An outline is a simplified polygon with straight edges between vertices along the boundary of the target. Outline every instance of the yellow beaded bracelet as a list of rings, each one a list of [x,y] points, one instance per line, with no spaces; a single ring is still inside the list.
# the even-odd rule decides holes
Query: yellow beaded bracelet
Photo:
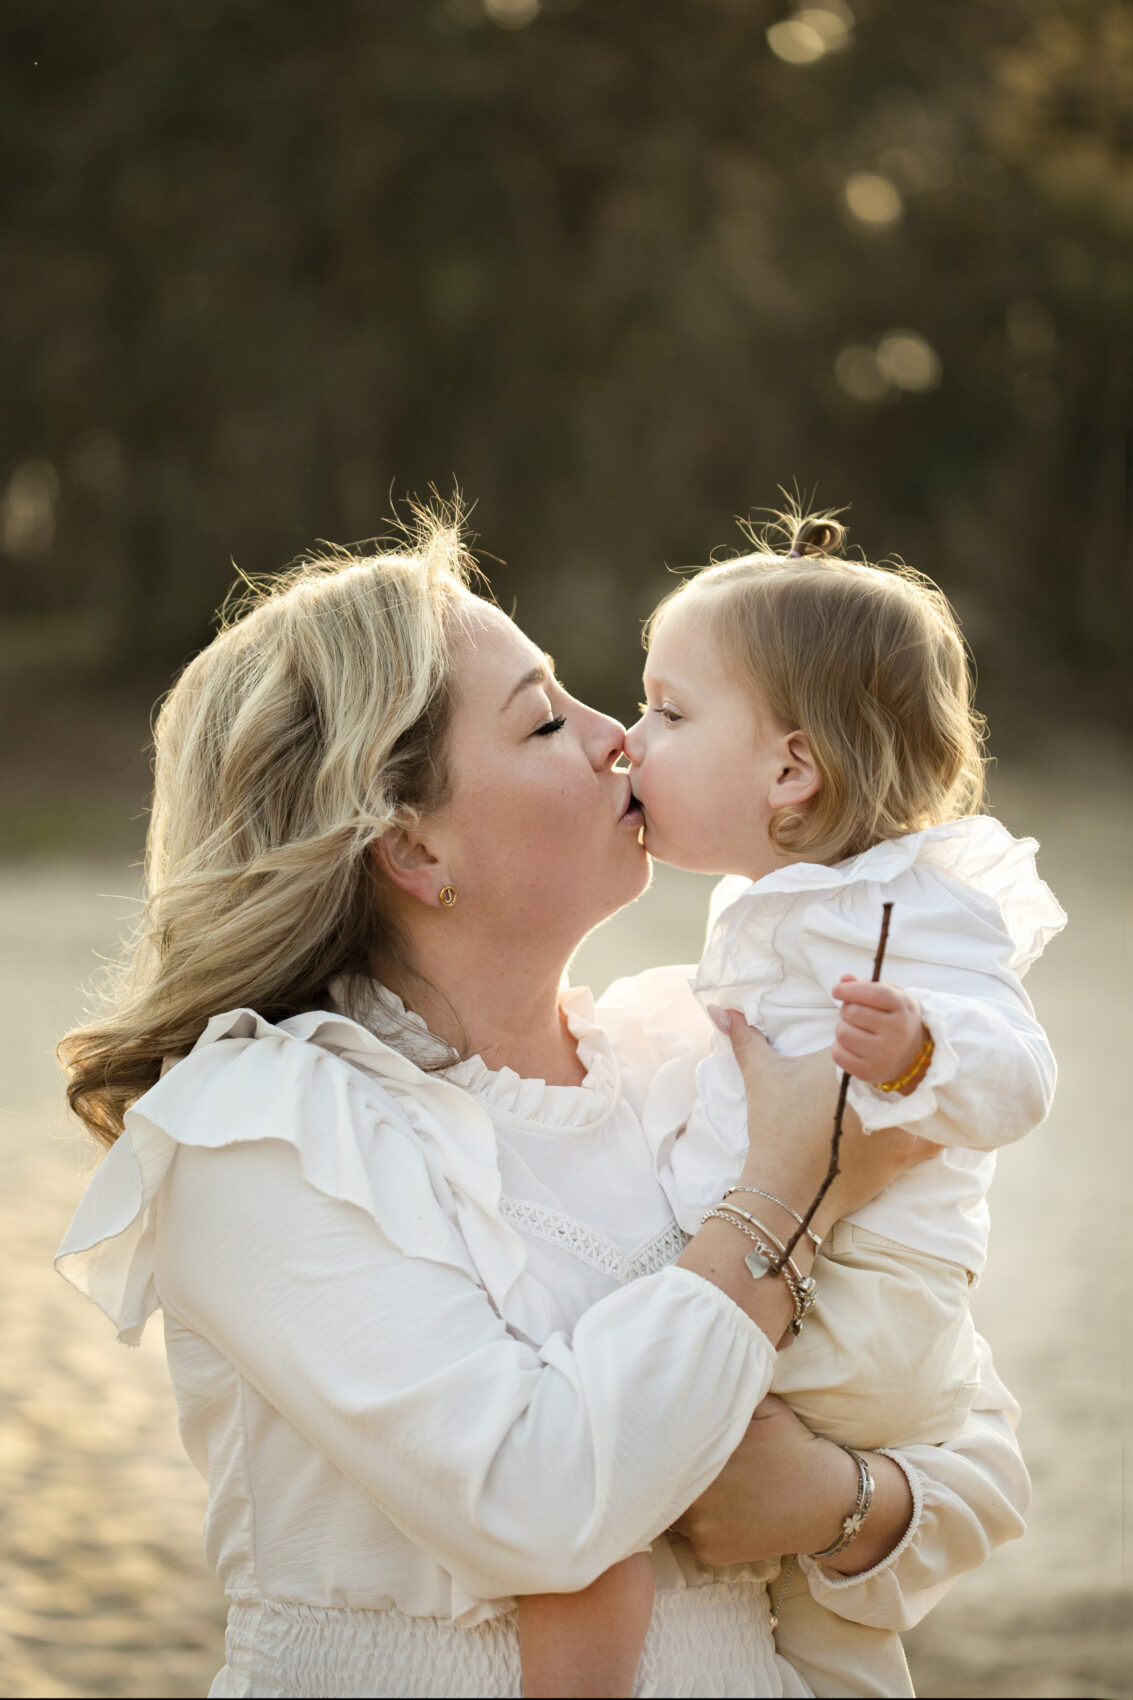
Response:
[[[900,1076],[890,1081],[874,1083],[876,1089],[887,1093],[901,1090],[926,1069],[931,1061],[935,1047],[933,1037],[926,1032],[926,1037],[912,1065]]]

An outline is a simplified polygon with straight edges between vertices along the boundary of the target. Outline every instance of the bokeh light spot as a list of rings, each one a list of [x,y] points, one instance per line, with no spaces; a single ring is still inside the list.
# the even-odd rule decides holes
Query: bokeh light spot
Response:
[[[804,7],[796,14],[795,21],[814,31],[819,37],[826,52],[836,52],[845,48],[849,43],[853,25],[853,16],[847,6],[831,4],[831,0],[827,0],[824,5]]]
[[[773,53],[782,61],[792,64],[811,64],[822,58],[827,49],[822,36],[812,25],[796,17],[770,25],[766,32],[766,39]]]
[[[879,339],[876,352],[877,364],[884,377],[897,388],[914,393],[925,392],[938,386],[942,376],[942,367],[939,357],[926,339],[914,330],[897,329],[887,333]]]
[[[534,21],[541,9],[541,0],[483,0],[484,10],[491,21],[504,28],[517,29],[525,27]]]
[[[55,508],[60,490],[60,481],[54,465],[49,459],[37,457],[22,462],[12,473],[3,502],[0,525],[4,550],[13,555],[27,555],[45,552],[51,548],[55,535]]]
[[[860,222],[875,229],[889,228],[900,220],[903,212],[902,196],[891,180],[877,173],[864,171],[852,174],[845,182],[843,190],[846,205],[851,214]]]
[[[875,351],[867,345],[854,344],[845,346],[838,354],[834,364],[835,378],[842,390],[854,400],[866,403],[877,403],[885,399],[889,391],[889,382],[879,365]]]

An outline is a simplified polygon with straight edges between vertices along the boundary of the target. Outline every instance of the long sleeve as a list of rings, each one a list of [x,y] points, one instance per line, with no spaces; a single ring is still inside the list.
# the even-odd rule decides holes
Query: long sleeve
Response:
[[[870,978],[882,904],[889,897],[896,901],[883,975],[916,995],[936,1049],[926,1076],[913,1093],[898,1100],[858,1080],[851,1083],[850,1100],[866,1131],[893,1124],[906,1127],[941,1145],[991,1151],[1032,1131],[1048,1115],[1057,1074],[1051,1049],[1012,963],[1015,948],[995,902],[931,868],[917,866],[885,886],[871,880],[860,881],[810,905],[779,931],[778,939],[825,995],[844,973]],[[830,1032],[837,1018],[831,998]]]
[[[482,1287],[461,1269],[398,1252],[364,1210],[316,1191],[303,1177],[296,1152],[280,1141],[263,1140],[213,1149],[181,1146],[163,1192],[155,1283],[165,1311],[209,1342],[291,1425],[413,1542],[477,1598],[581,1588],[618,1558],[653,1539],[712,1480],[737,1444],[752,1410],[768,1387],[775,1354],[760,1330],[715,1286],[678,1267],[638,1281],[591,1306],[569,1337],[557,1332],[539,1350],[509,1333]]]
[[[904,1631],[918,1623],[963,1574],[980,1566],[999,1545],[1023,1535],[1031,1485],[1014,1432],[1019,1409],[996,1375],[986,1343],[982,1342],[981,1396],[955,1439],[941,1446],[916,1446],[886,1453],[904,1469],[912,1491],[915,1509],[907,1532],[890,1555],[873,1569],[858,1576],[840,1577],[825,1573],[817,1560],[801,1558],[814,1600],[842,1618],[874,1628]]]

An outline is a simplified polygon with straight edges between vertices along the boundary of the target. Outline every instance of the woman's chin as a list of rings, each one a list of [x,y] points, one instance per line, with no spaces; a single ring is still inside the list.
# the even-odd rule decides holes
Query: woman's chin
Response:
[[[640,834],[632,846],[632,858],[625,872],[624,884],[619,880],[619,890],[607,914],[611,914],[640,897],[649,886],[652,878],[652,860],[642,845]]]

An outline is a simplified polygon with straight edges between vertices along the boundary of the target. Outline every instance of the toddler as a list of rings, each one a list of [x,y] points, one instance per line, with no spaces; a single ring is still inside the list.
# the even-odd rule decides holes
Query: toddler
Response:
[[[871,1449],[948,1441],[965,1420],[978,1385],[978,1357],[968,1295],[985,1262],[995,1148],[1030,1132],[1048,1113],[1056,1070],[1019,978],[1066,919],[1034,868],[1035,847],[980,813],[984,765],[964,646],[948,602],[930,582],[902,567],[883,569],[838,558],[844,529],[827,515],[795,525],[789,555],[761,552],[705,569],[670,594],[650,619],[642,717],[625,740],[650,854],[682,868],[727,875],[713,896],[708,941],[692,987],[701,1004],[737,1008],[786,1055],[833,1047],[834,1064],[852,1075],[848,1101],[867,1133],[899,1124],[943,1148],[833,1230],[814,1266],[819,1301],[797,1341],[780,1353],[773,1388],[813,1430],[847,1446]],[[691,1234],[720,1202],[739,1231],[759,1232],[760,1198],[732,1193],[748,1143],[744,1087],[728,1042],[720,1037],[692,1080],[683,1060],[660,1070],[645,1102],[644,1122],[678,1221]],[[525,1693],[629,1695],[652,1603],[648,1554],[633,1555],[579,1595],[529,1597],[519,1607]],[[912,1693],[898,1637],[840,1619],[810,1599],[804,1563],[788,1558],[773,1590],[777,1646],[818,1693]],[[882,980],[870,982],[885,901],[894,905]]]

